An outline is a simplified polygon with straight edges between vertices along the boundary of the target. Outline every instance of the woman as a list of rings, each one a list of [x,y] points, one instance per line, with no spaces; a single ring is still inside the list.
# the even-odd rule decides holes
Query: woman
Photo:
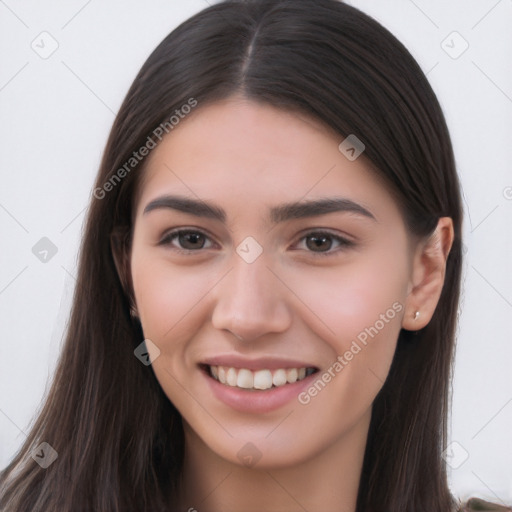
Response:
[[[449,386],[461,273],[461,199],[449,134],[438,101],[415,60],[389,32],[358,10],[333,0],[257,0],[245,2],[227,1],[208,8],[176,28],[156,49],[139,72],[114,122],[92,196],[80,256],[79,272],[67,338],[49,396],[23,448],[1,475],[1,510],[120,511],[236,510],[453,511],[466,508],[448,492],[444,458]]]

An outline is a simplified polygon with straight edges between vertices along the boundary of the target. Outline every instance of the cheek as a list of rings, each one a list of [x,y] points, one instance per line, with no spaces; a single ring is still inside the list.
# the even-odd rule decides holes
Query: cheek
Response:
[[[328,383],[324,389],[321,382],[303,396],[301,403],[310,403],[312,410],[311,418],[326,413],[334,423],[339,414],[343,414],[347,420],[357,418],[369,407],[386,379],[395,352],[397,339],[400,333],[408,282],[408,263],[406,250],[401,253],[378,252],[370,254],[359,254],[345,264],[335,268],[317,269],[313,272],[304,272],[294,282],[294,290],[316,315],[309,315],[309,327],[329,345],[332,360],[324,376]]]
[[[177,382],[183,382],[192,368],[187,356],[187,346],[197,332],[198,326],[205,322],[204,313],[201,307],[201,300],[216,281],[210,276],[191,267],[187,269],[169,264],[164,258],[156,258],[154,254],[148,255],[149,251],[135,250],[132,255],[132,277],[135,298],[145,339],[151,340],[160,349],[160,354],[152,364],[153,371],[163,390],[168,397],[179,409],[187,407],[187,394],[182,392]]]
[[[211,277],[191,268],[187,269],[170,264],[163,258],[156,258],[141,251],[135,251],[132,256],[132,275],[135,298],[145,336],[159,340],[169,337],[170,331],[175,329],[183,319],[186,324],[188,315],[200,301],[210,286]]]
[[[307,270],[290,272],[287,279],[291,287],[315,315],[310,315],[312,324],[316,324],[315,331],[331,344],[338,354],[346,350],[352,341],[358,338],[364,342],[366,331],[376,325],[381,339],[388,338],[387,332],[392,341],[397,336],[400,329],[406,295],[408,278],[408,266],[406,257],[396,253],[389,255],[385,252],[376,254],[358,254],[337,267],[319,267]]]
[[[301,297],[307,297],[305,301],[318,315],[322,321],[312,320],[310,325],[330,347],[332,362],[318,374],[318,378],[299,398],[299,403],[309,409],[304,421],[306,428],[314,430],[319,417],[323,418],[325,439],[334,439],[339,433],[340,428],[348,428],[356,423],[368,410],[385,381],[394,355],[404,310],[405,288],[404,269],[375,270],[373,265],[361,265],[358,271],[327,273],[324,279],[302,277]]]
[[[143,331],[144,338],[152,341],[160,349],[160,356],[151,364],[156,376],[166,394],[177,406],[181,404],[184,396],[176,386],[176,379],[181,382],[187,379],[195,369],[193,345],[198,335],[198,331],[210,322],[209,310],[207,306],[208,292],[212,290],[222,277],[223,273],[204,265],[178,266],[169,262],[165,257],[143,249],[135,249],[132,255],[132,278],[135,297]]]

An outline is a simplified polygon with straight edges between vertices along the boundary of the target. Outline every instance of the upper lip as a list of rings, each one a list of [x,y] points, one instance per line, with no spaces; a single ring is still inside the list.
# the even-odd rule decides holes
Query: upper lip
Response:
[[[202,364],[210,366],[219,366],[241,368],[252,370],[269,369],[269,370],[293,368],[318,368],[314,365],[303,361],[284,358],[272,357],[263,357],[250,359],[234,354],[229,355],[220,355],[205,359]]]

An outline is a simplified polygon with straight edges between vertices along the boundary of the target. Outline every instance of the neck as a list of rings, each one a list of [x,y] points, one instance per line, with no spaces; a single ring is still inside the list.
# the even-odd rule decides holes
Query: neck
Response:
[[[185,428],[185,459],[181,482],[181,493],[178,499],[179,511],[223,512],[227,510],[250,511],[270,510],[274,512],[304,512],[304,510],[335,510],[341,512],[355,512],[358,491],[371,414],[370,411],[361,421],[348,431],[334,443],[329,445],[322,451],[305,460],[298,461],[282,467],[250,468],[234,463],[219,456],[205,445],[190,428]],[[322,436],[321,432],[311,434]]]

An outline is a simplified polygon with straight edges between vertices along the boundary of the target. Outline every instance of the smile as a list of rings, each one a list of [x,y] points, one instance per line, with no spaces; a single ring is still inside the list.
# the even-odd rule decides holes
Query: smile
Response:
[[[282,368],[272,370],[268,369],[252,370],[245,368],[239,368],[223,366],[212,366],[208,365],[206,368],[210,376],[222,384],[246,390],[267,390],[273,388],[280,387],[300,381],[316,372],[316,369],[311,367],[291,368],[286,369]]]

